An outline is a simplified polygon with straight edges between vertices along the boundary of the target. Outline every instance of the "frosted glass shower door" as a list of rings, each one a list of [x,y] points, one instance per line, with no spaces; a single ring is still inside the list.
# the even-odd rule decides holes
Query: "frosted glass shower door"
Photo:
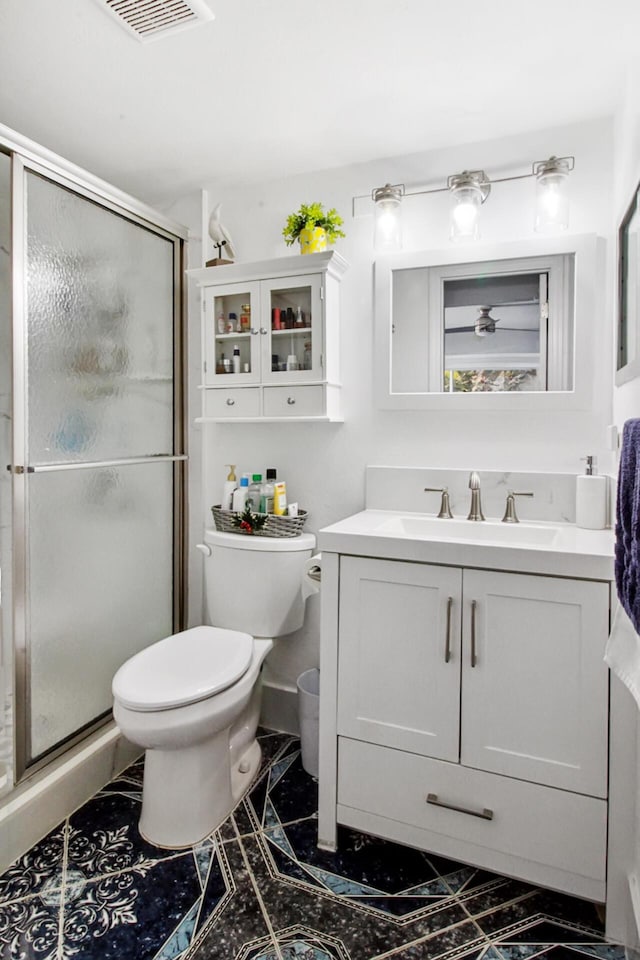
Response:
[[[24,424],[23,460],[17,454],[14,481],[23,484],[24,588],[22,611],[21,692],[24,768],[53,750],[110,712],[112,674],[129,656],[175,630],[179,617],[180,502],[184,462],[180,418],[181,381],[176,346],[179,342],[180,240],[35,172],[24,170],[24,272],[21,343],[23,377],[18,389]]]

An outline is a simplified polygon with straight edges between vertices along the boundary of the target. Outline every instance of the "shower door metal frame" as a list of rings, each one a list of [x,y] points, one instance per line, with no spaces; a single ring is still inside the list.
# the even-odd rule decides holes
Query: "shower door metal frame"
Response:
[[[187,509],[186,500],[187,481],[186,414],[186,290],[184,282],[186,231],[142,204],[69,165],[56,163],[55,156],[43,150],[41,155],[10,140],[2,135],[6,128],[0,127],[0,148],[11,154],[12,164],[12,267],[13,404],[12,417],[12,463],[6,467],[12,472],[13,547],[12,552],[13,588],[14,713],[14,761],[16,782],[23,781],[110,720],[110,711],[105,712],[66,738],[35,760],[30,757],[29,646],[27,631],[27,481],[30,473],[141,463],[173,461],[173,627],[174,631],[184,628],[187,605],[186,556]],[[94,462],[33,465],[27,463],[27,413],[25,281],[26,221],[26,173],[33,173],[173,243],[174,333],[174,361],[173,365],[174,413],[173,454]]]

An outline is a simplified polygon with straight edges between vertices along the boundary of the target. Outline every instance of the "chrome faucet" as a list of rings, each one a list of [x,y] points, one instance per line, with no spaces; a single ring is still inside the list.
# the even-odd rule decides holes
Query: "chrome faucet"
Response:
[[[484,521],[485,519],[481,505],[481,500],[480,479],[477,472],[471,471],[469,479],[469,487],[471,490],[471,502],[470,511],[467,519],[473,521]]]

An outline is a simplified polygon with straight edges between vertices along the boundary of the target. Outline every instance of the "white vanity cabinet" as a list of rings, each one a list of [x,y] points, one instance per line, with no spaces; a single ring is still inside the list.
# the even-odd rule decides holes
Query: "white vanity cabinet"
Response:
[[[239,263],[188,271],[202,289],[202,362],[203,420],[221,420],[340,419],[339,340],[339,283],[347,264],[335,251],[245,264]]]
[[[328,595],[322,608],[328,631],[337,631],[335,648],[328,639],[321,667],[329,688],[324,703],[323,733],[327,731],[327,698],[335,691],[335,785],[320,776],[319,844],[335,844],[335,825],[339,823],[599,901],[606,898],[608,672],[602,658],[609,624],[609,583],[336,554],[328,561]],[[321,742],[321,756],[331,756],[331,746]]]

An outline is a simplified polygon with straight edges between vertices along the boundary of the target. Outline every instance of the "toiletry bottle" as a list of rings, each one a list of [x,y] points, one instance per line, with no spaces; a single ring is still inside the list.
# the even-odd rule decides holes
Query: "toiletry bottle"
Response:
[[[287,371],[297,371],[299,368],[299,363],[296,354],[290,354],[287,358],[287,363],[286,365]]]
[[[254,474],[252,476],[252,481],[249,485],[248,492],[247,501],[250,505],[251,510],[256,513],[260,512],[260,502],[262,482],[262,474]]]
[[[272,311],[272,329],[277,330],[281,330],[281,312],[280,308],[274,307]]]
[[[226,329],[226,323],[224,313],[220,313],[217,320],[217,325],[218,333],[224,334]]]
[[[226,322],[225,333],[232,333],[236,331],[236,323],[237,317],[235,313],[230,313]]]
[[[597,475],[594,456],[590,455],[585,458],[587,466],[585,474],[577,476],[576,493],[576,524],[580,527],[590,529],[604,529],[607,524],[607,491],[608,487],[607,476]]]
[[[234,491],[232,502],[232,510],[238,513],[242,513],[245,507],[248,491],[249,481],[248,477],[244,476],[240,480],[240,484]]]
[[[275,515],[282,516],[286,515],[287,509],[286,482],[282,481],[277,481],[274,485],[274,507],[273,512]]]
[[[264,513],[273,514],[274,510],[274,497],[277,472],[275,468],[266,468],[266,479],[262,486],[260,512]]]
[[[239,345],[234,345],[233,350],[233,373],[235,374],[240,373],[241,366],[240,355],[240,349]]]
[[[296,312],[295,327],[304,327],[304,320],[303,311],[299,305]]]
[[[237,479],[235,473],[235,465],[228,463],[229,473],[224,484],[221,505],[222,510],[230,510],[232,505],[232,497],[237,485]]]

